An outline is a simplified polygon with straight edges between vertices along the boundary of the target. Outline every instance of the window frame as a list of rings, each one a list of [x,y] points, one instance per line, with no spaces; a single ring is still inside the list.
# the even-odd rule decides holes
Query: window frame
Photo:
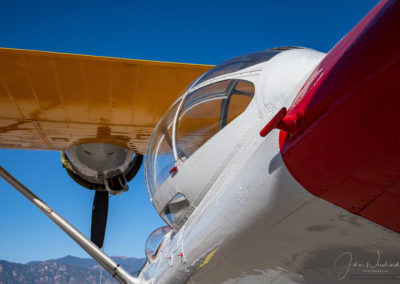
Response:
[[[181,100],[174,117],[172,129],[172,149],[174,157],[176,162],[179,160],[183,161],[188,158],[184,153],[183,150],[178,147],[177,142],[177,127],[179,118],[181,111],[184,106],[187,99],[190,95],[204,88],[220,83],[224,81],[230,81],[224,92],[224,97],[221,101],[220,110],[220,115],[218,125],[218,132],[222,130],[228,124],[228,117],[230,102],[232,95],[238,95],[236,94],[247,96],[254,98],[256,90],[255,89],[255,84],[253,81],[240,78],[227,78],[219,81],[216,81],[186,93]],[[253,86],[254,89],[254,93],[249,93],[237,90],[236,91],[236,87],[239,82],[244,82]],[[249,103],[246,107],[250,104],[252,100],[251,99]],[[189,111],[193,106],[188,109]]]

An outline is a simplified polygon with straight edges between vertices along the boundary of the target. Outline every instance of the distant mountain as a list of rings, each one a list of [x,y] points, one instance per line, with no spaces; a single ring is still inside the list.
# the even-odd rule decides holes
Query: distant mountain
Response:
[[[99,283],[100,275],[100,267],[93,259],[85,258],[80,258],[72,256],[67,256],[62,258],[43,261],[34,261],[24,264],[14,263],[3,260],[0,260],[0,284],[16,284],[22,283],[31,284],[36,283],[40,284],[44,283],[65,284],[92,284]],[[112,257],[113,260],[118,263],[131,274],[136,276],[138,272],[145,262],[144,258],[140,259],[127,257]],[[106,284],[117,283],[104,269],[102,275],[102,283]]]

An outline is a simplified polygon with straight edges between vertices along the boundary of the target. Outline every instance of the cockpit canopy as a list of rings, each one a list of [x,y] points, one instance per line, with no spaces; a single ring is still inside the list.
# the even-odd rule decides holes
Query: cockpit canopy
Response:
[[[176,192],[174,196],[166,197],[166,192],[162,190],[163,186],[173,175],[173,170],[177,163],[184,164],[197,151],[205,145],[208,141],[237,117],[244,112],[250,103],[255,93],[254,77],[243,77],[238,74],[243,70],[268,60],[282,51],[291,48],[279,48],[240,56],[227,61],[215,67],[201,76],[192,83],[182,97],[175,102],[167,112],[157,126],[149,143],[146,156],[146,178],[148,190],[153,203],[163,219],[173,228],[177,229],[179,220],[184,218],[186,211],[190,214],[188,208],[198,206],[193,202],[199,202],[198,197],[195,201],[187,198],[186,192]]]
[[[174,104],[163,118],[157,127],[154,133],[149,146],[147,154],[147,178],[149,185],[149,191],[152,198],[170,175],[170,170],[174,167],[175,161],[179,159],[183,160],[187,159],[213,136],[244,111],[253,97],[255,90],[254,84],[246,80],[234,79],[217,82],[195,90],[189,93]]]
[[[263,51],[246,54],[235,57],[224,62],[218,65],[202,75],[196,80],[191,84],[189,85],[188,90],[204,82],[213,78],[235,72],[263,62],[267,61],[274,56],[284,50],[292,48],[293,47],[282,47],[280,48],[275,48]]]

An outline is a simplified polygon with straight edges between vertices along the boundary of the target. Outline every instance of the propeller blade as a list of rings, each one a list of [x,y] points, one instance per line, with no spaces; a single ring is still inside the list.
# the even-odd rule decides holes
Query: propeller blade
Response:
[[[92,211],[91,236],[91,241],[96,244],[99,248],[103,247],[104,240],[107,221],[108,211],[108,207],[109,193],[106,191],[96,191],[94,198],[93,206]]]

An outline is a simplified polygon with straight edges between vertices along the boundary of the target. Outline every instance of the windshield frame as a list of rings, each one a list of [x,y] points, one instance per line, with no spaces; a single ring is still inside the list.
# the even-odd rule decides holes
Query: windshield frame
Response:
[[[221,115],[219,123],[219,131],[227,125],[228,105],[229,107],[230,98],[233,94],[232,92],[235,88],[238,83],[242,81],[247,82],[251,84],[255,87],[255,82],[249,78],[243,78],[235,76],[230,77],[222,76],[221,78],[217,79],[214,78],[199,85],[194,88],[187,91],[183,95],[175,114],[173,122],[172,134],[172,150],[175,161],[175,165],[180,159],[183,163],[186,156],[180,156],[178,152],[177,137],[177,128],[179,117],[188,97],[203,88],[205,88],[214,84],[226,81],[231,81],[224,91],[224,93],[216,92],[214,97],[205,101],[209,101],[219,99],[222,97],[225,97],[225,103],[222,107],[220,114]],[[191,105],[186,111],[189,110],[199,104],[204,103],[204,99],[196,104]],[[248,96],[249,94],[242,93],[242,95]],[[237,75],[235,73],[230,75]],[[253,97],[254,93],[250,96]],[[181,114],[184,115],[184,113]]]
[[[178,107],[175,114],[173,122],[172,135],[172,149],[175,161],[175,163],[177,162],[179,158],[177,150],[176,133],[176,128],[179,114],[184,102],[186,99],[187,95],[191,93],[192,92],[187,91],[182,98]]]

